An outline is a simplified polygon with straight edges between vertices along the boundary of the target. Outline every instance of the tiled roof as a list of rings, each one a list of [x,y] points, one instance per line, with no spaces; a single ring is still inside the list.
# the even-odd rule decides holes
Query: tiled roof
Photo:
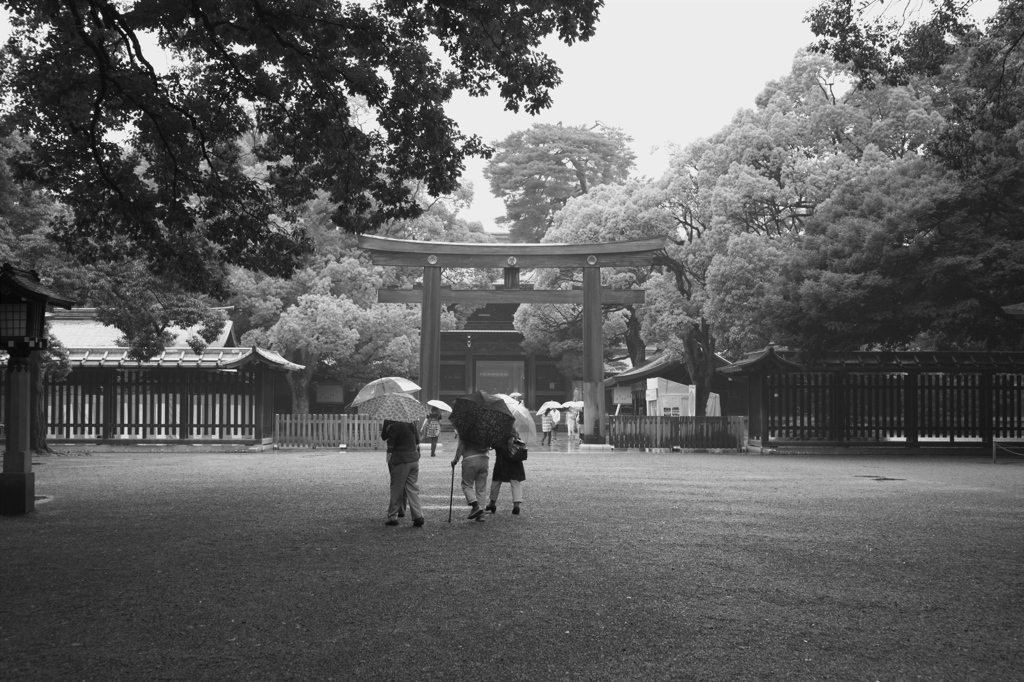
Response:
[[[726,374],[745,374],[770,366],[778,370],[787,371],[799,371],[805,368],[801,364],[792,359],[790,353],[776,351],[774,347],[770,346],[759,351],[748,353],[746,357],[739,361],[719,370]]]
[[[43,285],[38,274],[33,270],[27,270],[15,267],[9,263],[4,263],[0,268],[0,280],[6,281],[12,285],[16,292],[20,292],[29,300],[37,300],[45,298],[48,304],[71,309],[75,302],[59,295],[54,291]]]
[[[796,351],[778,351],[770,347],[750,354],[745,358],[724,369],[723,373],[749,373],[769,364],[785,371],[824,371],[903,372],[911,370],[938,372],[968,372],[984,370],[1013,373],[1024,372],[1024,352],[1000,351],[865,351],[841,353],[829,353],[801,364]]]
[[[685,371],[682,360],[677,357],[672,353],[666,352],[661,352],[640,365],[609,378],[603,383],[607,387],[622,386],[641,381],[648,378],[667,376],[681,369]],[[716,354],[715,359],[715,366],[718,370],[730,364],[726,359]]]
[[[69,361],[72,367],[115,367],[125,369],[171,368],[175,367],[209,369],[234,369],[255,361],[279,369],[292,370],[303,369],[304,367],[288,361],[276,353],[258,348],[228,348],[208,349],[198,354],[189,348],[176,348],[168,349],[151,359],[144,361],[132,360],[128,358],[128,348],[69,348]]]
[[[51,332],[67,348],[85,349],[90,348],[116,348],[118,339],[124,334],[115,327],[104,325],[96,319],[96,310],[92,308],[76,308],[69,311],[55,311],[47,316]],[[221,348],[232,345],[233,322],[228,319],[219,337],[209,344],[211,348]],[[186,329],[174,327],[168,330],[175,336],[170,345],[174,347],[187,347],[187,339],[196,332],[196,327]]]

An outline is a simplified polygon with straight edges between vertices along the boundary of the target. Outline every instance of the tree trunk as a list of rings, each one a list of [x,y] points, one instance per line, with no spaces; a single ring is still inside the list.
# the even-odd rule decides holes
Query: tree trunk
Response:
[[[646,361],[646,345],[642,336],[642,327],[641,322],[633,306],[627,306],[625,310],[627,313],[626,328],[627,330],[625,339],[628,353],[633,367],[637,367]]]
[[[715,372],[714,362],[715,348],[715,339],[711,334],[707,321],[702,318],[699,325],[693,325],[686,333],[684,338],[686,350],[684,360],[687,370],[695,387],[695,395],[694,416],[707,416],[707,404],[710,393],[711,382]]]
[[[305,352],[297,352],[287,359],[298,364],[304,365],[304,369],[287,372],[286,378],[292,393],[292,414],[310,414],[309,390],[311,380],[318,362],[319,358]]]
[[[30,437],[29,441],[30,449],[34,452],[51,452],[47,440],[47,425],[45,411],[45,398],[43,376],[41,368],[41,352],[32,352],[30,356],[30,377],[32,410],[30,414]]]

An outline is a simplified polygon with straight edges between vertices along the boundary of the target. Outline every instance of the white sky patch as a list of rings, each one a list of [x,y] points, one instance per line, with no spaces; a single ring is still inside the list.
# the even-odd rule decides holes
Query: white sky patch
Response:
[[[592,40],[569,47],[551,37],[541,46],[562,69],[562,84],[553,91],[554,106],[537,116],[507,112],[497,94],[475,99],[464,93],[457,94],[447,109],[465,135],[479,135],[487,142],[494,142],[536,123],[562,123],[567,126],[600,123],[620,128],[633,138],[637,176],[658,177],[668,168],[669,149],[672,144],[683,146],[720,130],[741,109],[750,107],[767,82],[787,75],[796,52],[815,40],[804,18],[821,0],[607,0]],[[484,159],[467,159],[463,182],[473,182],[475,193],[474,203],[460,214],[466,219],[481,221],[487,230],[495,230],[494,218],[504,214],[503,202],[492,196],[483,174]],[[999,0],[981,0],[972,7],[972,15],[980,20],[993,14]],[[0,9],[0,38],[5,40],[10,28],[6,12]],[[153,42],[153,47],[163,55],[164,64],[154,68],[167,68],[171,58]]]

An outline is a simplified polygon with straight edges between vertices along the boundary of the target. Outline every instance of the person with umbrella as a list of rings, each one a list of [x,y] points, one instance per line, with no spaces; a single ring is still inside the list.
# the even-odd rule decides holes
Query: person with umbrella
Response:
[[[515,418],[503,398],[478,390],[468,395],[457,398],[449,420],[456,429],[459,439],[455,457],[452,462],[454,480],[454,467],[461,459],[463,463],[462,490],[471,509],[469,518],[482,521],[483,510],[479,504],[485,497],[487,485],[488,452],[491,448],[503,446],[514,431]]]
[[[541,416],[541,423],[543,435],[539,445],[544,445],[546,439],[547,445],[551,446],[558,414],[557,409],[562,405],[554,401],[547,401],[539,407],[538,412]]]
[[[490,447],[477,442],[470,442],[460,434],[454,457],[451,463],[453,468],[462,460],[462,477],[461,488],[468,504],[471,508],[468,518],[477,521],[483,522],[483,510],[480,506],[480,500],[485,499],[487,485],[489,462],[488,456]]]
[[[485,510],[492,514],[496,513],[496,504],[499,496],[502,483],[506,482],[510,484],[513,502],[512,515],[519,515],[523,499],[522,484],[526,477],[523,463],[527,458],[528,452],[525,444],[519,437],[518,433],[514,432],[507,445],[495,449],[495,462],[490,490],[490,500]]]
[[[431,457],[436,456],[436,449],[438,440],[441,430],[441,425],[442,413],[439,405],[434,403],[444,404],[440,401],[432,400],[427,402],[431,409],[427,414],[421,426],[421,437],[430,442],[431,446]]]
[[[422,527],[425,522],[419,497],[418,480],[420,454],[419,449],[419,439],[416,427],[411,422],[384,420],[380,436],[387,441],[388,461],[390,476],[390,495],[386,525],[391,526],[398,526],[398,517],[407,503],[413,518],[413,526]]]

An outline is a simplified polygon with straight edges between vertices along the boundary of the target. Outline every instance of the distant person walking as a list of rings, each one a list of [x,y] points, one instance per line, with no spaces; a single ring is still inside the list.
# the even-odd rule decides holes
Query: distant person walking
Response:
[[[507,446],[495,449],[495,462],[490,490],[490,501],[485,510],[492,514],[496,512],[496,504],[499,496],[502,483],[509,483],[511,488],[513,503],[512,514],[519,515],[523,498],[523,488],[522,484],[526,478],[523,462],[527,459],[528,452],[524,443],[516,434],[509,442]]]
[[[540,442],[541,446],[546,444],[550,446],[554,427],[554,422],[552,418],[552,410],[548,409],[542,413],[541,417],[542,437]]]
[[[460,436],[454,458],[451,463],[453,468],[462,460],[462,478],[461,487],[467,502],[471,509],[468,518],[479,521],[483,521],[483,510],[480,506],[480,501],[486,498],[489,460],[488,456],[489,448],[480,444],[468,442]]]
[[[431,457],[435,457],[438,439],[441,431],[441,422],[442,414],[438,408],[432,406],[430,411],[424,419],[421,429],[421,437],[427,440],[431,443]]]
[[[566,419],[567,435],[569,443],[575,443],[578,436],[579,412],[571,407],[566,414]]]
[[[399,523],[398,519],[407,501],[413,519],[413,525],[417,527],[423,526],[425,521],[422,512],[419,495],[418,480],[420,454],[419,449],[419,439],[416,427],[412,423],[384,420],[380,436],[387,441],[388,453],[388,464],[390,475],[390,495],[386,525],[396,527]]]

